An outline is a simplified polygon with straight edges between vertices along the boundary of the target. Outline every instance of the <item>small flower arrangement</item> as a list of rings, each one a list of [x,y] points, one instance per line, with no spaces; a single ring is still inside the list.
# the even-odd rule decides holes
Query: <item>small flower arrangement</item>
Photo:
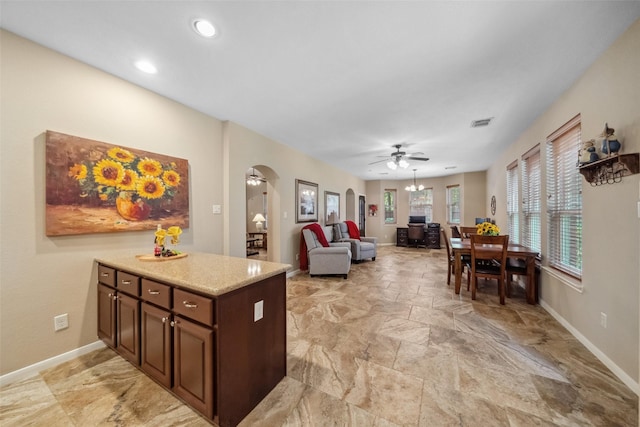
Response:
[[[478,235],[494,236],[498,236],[500,232],[500,229],[496,225],[489,222],[484,222],[476,225]]]
[[[97,196],[100,200],[113,203],[118,198],[126,199],[139,204],[149,201],[157,201],[173,198],[180,183],[181,177],[176,170],[176,163],[163,164],[152,158],[136,156],[129,151],[120,147],[114,147],[107,151],[107,157],[93,162],[88,160],[75,164],[68,169],[68,176],[78,181],[81,192],[81,197]]]
[[[165,230],[159,225],[155,233],[155,240],[156,248],[160,248],[160,254],[156,252],[156,256],[170,257],[171,256],[179,255],[181,253],[179,251],[165,248],[165,242],[167,237],[171,237],[170,243],[173,245],[177,245],[179,242],[179,237],[182,233],[182,229],[178,226],[172,226]]]

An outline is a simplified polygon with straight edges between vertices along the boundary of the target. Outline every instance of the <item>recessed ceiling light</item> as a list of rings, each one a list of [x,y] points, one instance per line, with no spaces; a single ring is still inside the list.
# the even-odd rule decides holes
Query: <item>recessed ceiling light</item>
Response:
[[[139,70],[149,74],[155,74],[157,73],[157,69],[154,65],[149,62],[144,60],[140,60],[135,63],[135,65]]]
[[[196,32],[200,35],[204,37],[210,38],[214,37],[217,33],[216,28],[208,20],[198,19],[193,22],[193,27]]]
[[[479,127],[488,126],[492,120],[494,118],[492,117],[488,118],[482,119],[472,121],[471,126],[472,128]]]
[[[447,170],[454,169],[458,166],[448,166],[444,168]]]

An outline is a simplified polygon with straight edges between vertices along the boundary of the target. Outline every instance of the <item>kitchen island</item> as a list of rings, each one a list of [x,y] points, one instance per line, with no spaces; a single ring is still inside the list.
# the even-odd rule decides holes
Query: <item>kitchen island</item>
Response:
[[[203,253],[190,253],[181,259],[140,260],[133,254],[97,258],[98,288],[98,337],[121,355],[210,420],[221,426],[236,426],[275,386],[286,374],[286,272],[290,265]]]

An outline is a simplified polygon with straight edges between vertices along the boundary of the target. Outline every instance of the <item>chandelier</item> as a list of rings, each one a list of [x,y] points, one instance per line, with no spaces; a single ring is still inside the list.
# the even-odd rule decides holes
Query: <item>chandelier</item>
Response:
[[[252,173],[247,179],[247,185],[256,186],[260,185],[262,181],[262,180],[259,176],[255,174],[255,170],[256,169],[252,168]]]
[[[424,190],[425,187],[421,184],[420,185],[416,185],[416,173],[417,169],[413,169],[414,174],[413,183],[412,185],[408,186],[405,187],[405,190],[408,191],[420,191]]]

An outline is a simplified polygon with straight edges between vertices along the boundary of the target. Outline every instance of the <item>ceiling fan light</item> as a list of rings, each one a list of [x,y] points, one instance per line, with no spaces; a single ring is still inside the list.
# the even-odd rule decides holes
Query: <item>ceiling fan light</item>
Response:
[[[424,190],[425,186],[424,188],[424,185],[420,184],[418,187],[419,192],[420,191]]]
[[[398,166],[399,166],[404,169],[406,169],[409,165],[409,164],[406,160],[402,159],[398,162]]]
[[[398,165],[395,162],[391,160],[387,162],[387,167],[392,170],[396,170]]]

